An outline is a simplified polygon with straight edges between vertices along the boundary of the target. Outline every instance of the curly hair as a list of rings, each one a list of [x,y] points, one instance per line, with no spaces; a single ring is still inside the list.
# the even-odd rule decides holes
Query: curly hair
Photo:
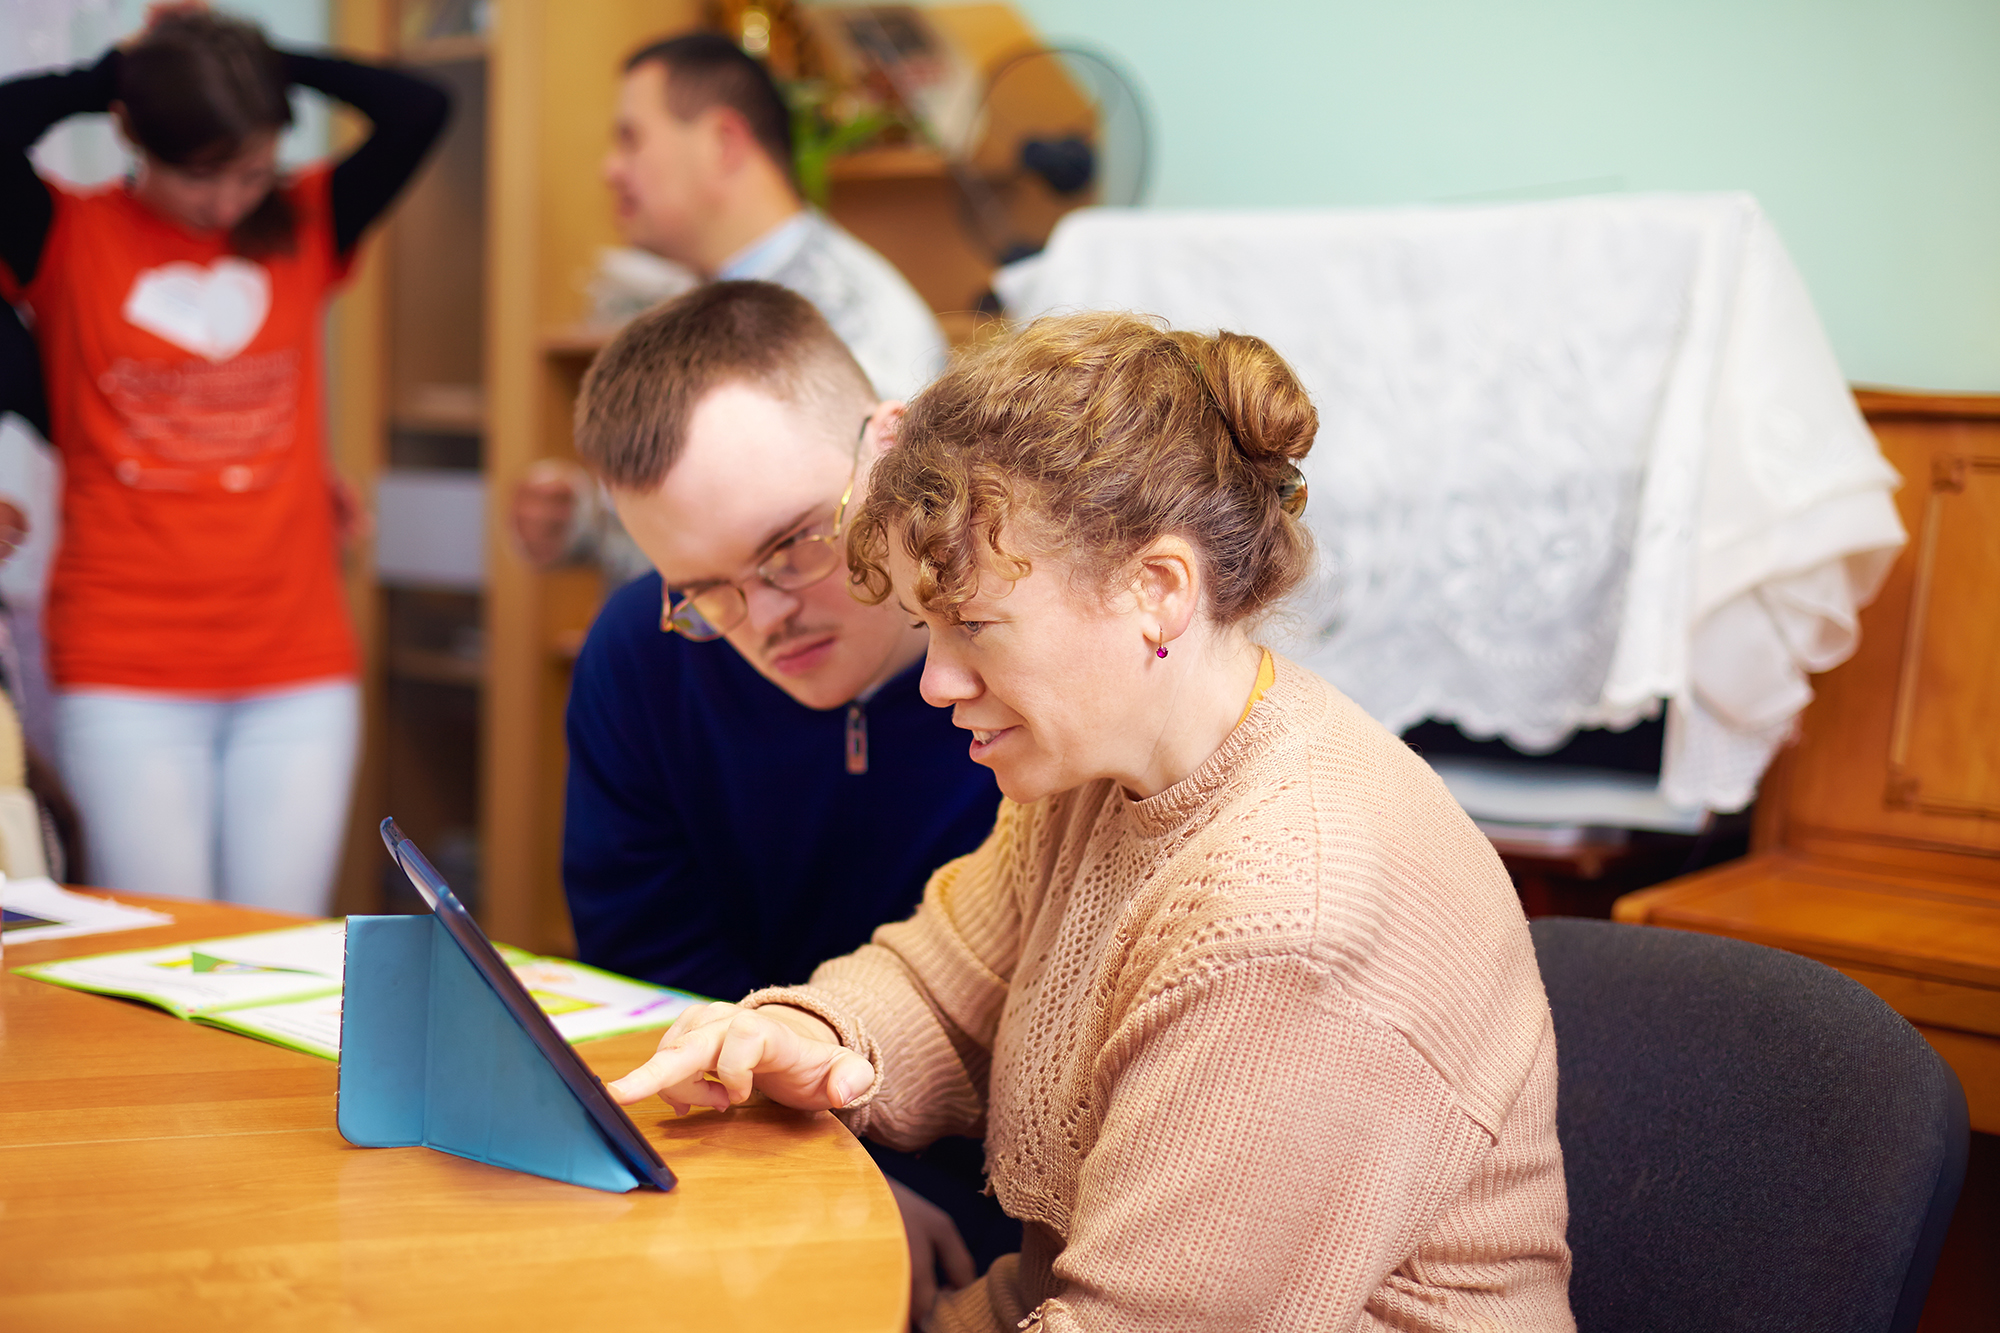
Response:
[[[982,551],[990,568],[1011,579],[1027,573],[1035,553],[1059,555],[1104,590],[1150,542],[1172,533],[1190,542],[1203,566],[1206,616],[1216,625],[1230,626],[1269,610],[1304,579],[1312,558],[1311,537],[1299,517],[1306,493],[1295,463],[1311,449],[1319,419],[1306,393],[1282,358],[1259,338],[1226,332],[1206,337],[1126,314],[1090,313],[1042,318],[1011,335],[961,352],[946,373],[915,398],[902,421],[897,445],[876,463],[850,538],[849,562],[854,584],[874,603],[890,594],[886,560],[892,537],[918,565],[916,597],[929,610],[955,622],[977,591]]]

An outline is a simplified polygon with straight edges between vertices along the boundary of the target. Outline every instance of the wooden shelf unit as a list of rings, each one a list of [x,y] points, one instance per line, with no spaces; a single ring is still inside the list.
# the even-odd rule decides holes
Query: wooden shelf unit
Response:
[[[350,567],[351,600],[366,659],[367,738],[339,911],[381,910],[385,859],[374,827],[394,799],[418,826],[475,812],[480,919],[492,935],[538,952],[567,953],[574,947],[559,879],[565,754],[562,723],[572,662],[604,591],[595,570],[531,571],[511,547],[506,514],[513,488],[535,459],[573,457],[569,413],[585,368],[609,334],[586,323],[585,286],[600,247],[619,244],[600,174],[624,58],[650,40],[698,26],[705,10],[699,0],[597,0],[582,6],[545,0],[495,0],[488,36],[429,39],[399,53],[458,91],[454,137],[478,144],[478,153],[442,151],[374,240],[337,312],[334,340],[336,454],[341,467],[367,494],[391,459],[391,440],[412,433],[467,437],[487,485],[486,584],[479,599],[480,657],[440,661],[436,648],[397,641],[369,551],[358,552]],[[941,317],[954,342],[974,336],[993,264],[964,237],[956,181],[937,152],[916,146],[861,151],[832,165],[832,216],[896,264]],[[941,29],[984,68],[1035,40],[1010,5],[973,4],[931,10]],[[395,58],[398,0],[338,0],[335,41],[346,50]],[[428,754],[418,722],[435,713],[438,726],[462,726],[461,703],[476,712],[476,736],[452,741],[458,758]],[[459,791],[467,752],[476,756],[476,789],[468,806]]]
[[[350,599],[365,656],[366,746],[337,910],[367,912],[394,905],[375,824],[392,812],[421,843],[426,828],[476,877],[479,917],[494,936],[542,952],[567,952],[573,947],[560,887],[561,721],[569,665],[549,645],[579,638],[601,596],[594,573],[533,574],[510,547],[505,519],[508,496],[533,459],[568,454],[568,404],[592,347],[565,364],[545,354],[541,330],[575,325],[585,313],[584,281],[600,247],[618,243],[599,175],[624,57],[648,41],[699,24],[699,0],[600,0],[574,7],[543,0],[494,0],[492,33],[428,39],[397,50],[398,0],[341,0],[336,9],[336,45],[375,58],[402,59],[452,87],[456,103],[452,131],[367,249],[353,285],[338,305],[333,339],[336,461],[367,494],[392,460],[392,439],[410,433],[465,437],[486,483],[485,588],[459,596],[479,651],[412,635],[403,613],[411,600],[448,595],[382,587],[366,549],[349,564]]]
[[[490,51],[486,35],[469,33],[428,38],[418,42],[404,45],[397,54],[404,62],[415,65],[436,65],[484,60]]]
[[[887,146],[861,150],[833,158],[828,165],[828,179],[835,183],[871,180],[921,180],[949,178],[952,172],[943,154],[934,148],[918,146]]]

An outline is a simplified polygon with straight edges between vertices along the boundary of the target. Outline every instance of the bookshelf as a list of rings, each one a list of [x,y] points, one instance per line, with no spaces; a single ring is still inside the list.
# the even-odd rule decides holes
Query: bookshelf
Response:
[[[350,594],[364,649],[367,740],[336,910],[369,913],[403,906],[374,828],[390,812],[453,880],[469,883],[481,922],[494,937],[545,954],[574,948],[559,878],[565,751],[562,724],[571,666],[604,591],[595,570],[531,571],[509,545],[506,509],[515,484],[535,459],[573,457],[568,414],[583,373],[607,333],[586,323],[586,283],[600,247],[618,243],[599,173],[624,57],[648,41],[701,24],[701,0],[600,0],[564,6],[545,0],[491,0],[484,31],[437,31],[427,16],[476,11],[452,0],[339,0],[335,41],[345,49],[415,63],[452,86],[459,100],[450,137],[393,214],[336,310],[334,432],[338,465],[387,513],[400,485],[474,488],[482,521],[476,578],[414,579],[398,531],[385,531],[350,564]],[[831,164],[831,215],[901,268],[958,341],[969,335],[992,265],[963,238],[956,183],[940,155],[919,146],[857,152]],[[984,4],[931,9],[933,21],[983,65],[1035,40],[1011,6]]]
[[[588,6],[505,0],[482,6],[413,0],[340,0],[334,38],[340,48],[418,66],[455,92],[453,127],[376,238],[335,314],[333,435],[337,466],[374,500],[382,525],[348,567],[350,602],[363,646],[366,744],[336,910],[367,912],[405,908],[374,829],[390,813],[467,892],[493,935],[538,951],[567,952],[571,942],[559,886],[561,714],[569,667],[549,644],[579,640],[600,595],[589,571],[533,574],[508,546],[504,504],[520,474],[565,431],[573,373],[544,355],[540,331],[576,322],[584,310],[583,282],[600,246],[617,243],[598,174],[623,57],[650,39],[697,24],[698,0],[595,0]],[[412,529],[410,512],[450,531]]]

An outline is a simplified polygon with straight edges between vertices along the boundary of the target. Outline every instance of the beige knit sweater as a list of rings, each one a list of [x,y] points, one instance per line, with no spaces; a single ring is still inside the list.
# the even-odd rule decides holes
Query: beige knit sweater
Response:
[[[1142,802],[1101,781],[1025,807],[1006,801],[986,844],[936,873],[914,918],[878,929],[870,945],[819,967],[806,987],[758,992],[745,1003],[790,1003],[818,1014],[877,1069],[876,1085],[843,1114],[854,1129],[906,1149],[948,1134],[985,1133],[991,1181],[1006,1212],[1026,1223],[1023,1251],[941,1304],[927,1326],[937,1330],[1125,1330],[1570,1329],[1565,1185],[1555,1126],[1556,1063],[1550,1015],[1520,906],[1493,851],[1422,761],[1325,682],[1281,658],[1275,685],[1209,759],[1183,782]]]

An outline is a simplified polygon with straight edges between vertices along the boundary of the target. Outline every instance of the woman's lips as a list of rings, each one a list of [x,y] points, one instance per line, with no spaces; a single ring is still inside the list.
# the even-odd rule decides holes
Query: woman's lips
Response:
[[[969,756],[976,761],[990,753],[994,747],[1014,731],[1014,726],[995,730],[973,729],[973,738],[969,747]]]
[[[806,674],[823,664],[835,646],[836,636],[822,638],[809,641],[801,645],[787,648],[770,659],[773,669],[783,675],[794,676]]]

